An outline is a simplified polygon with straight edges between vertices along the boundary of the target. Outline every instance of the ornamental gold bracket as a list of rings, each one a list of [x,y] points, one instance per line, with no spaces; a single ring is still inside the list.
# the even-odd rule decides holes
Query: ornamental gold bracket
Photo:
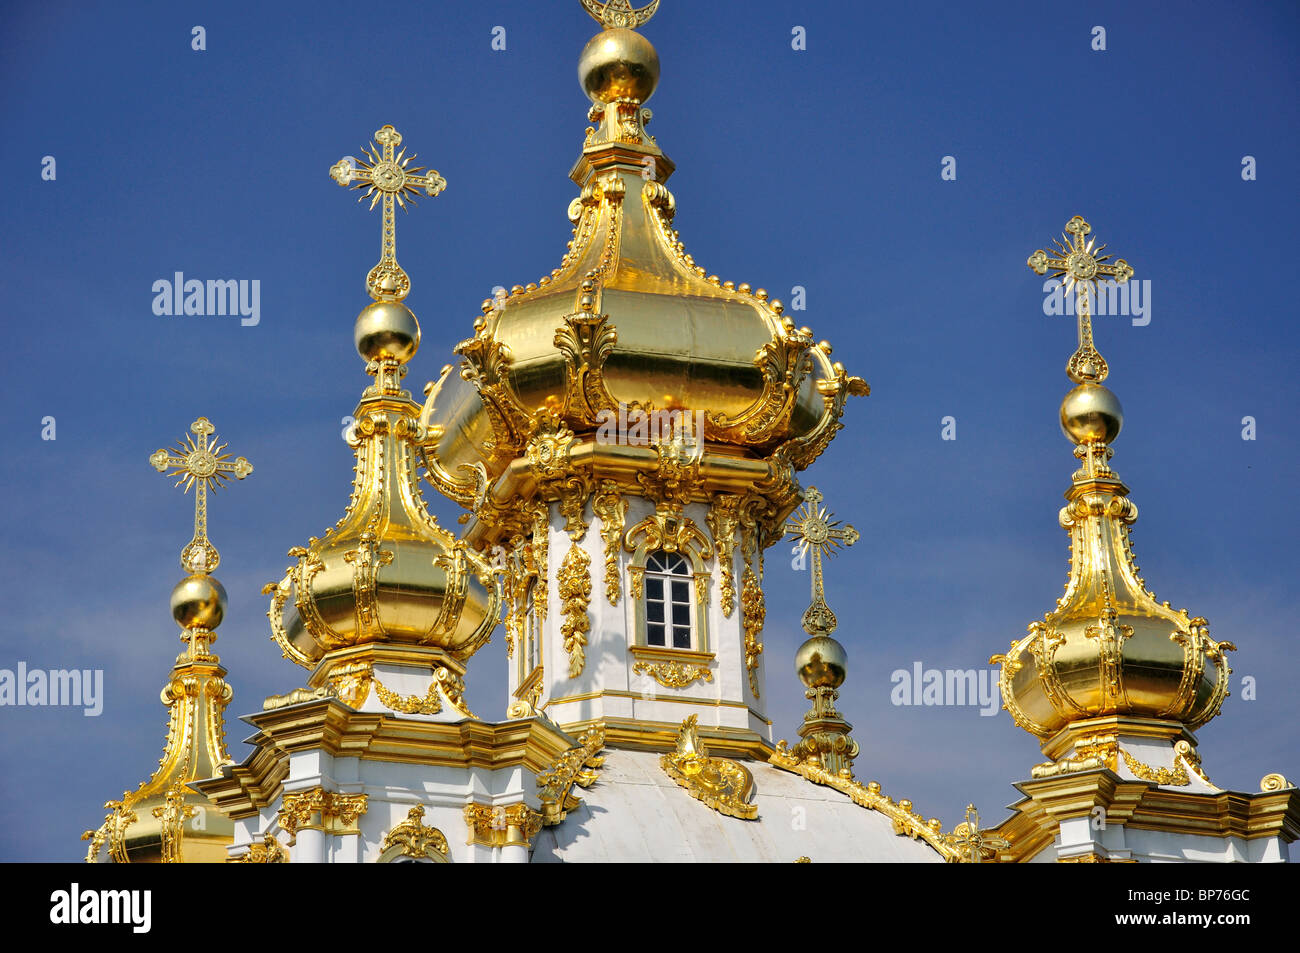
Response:
[[[601,521],[600,533],[604,548],[604,577],[607,600],[610,606],[617,606],[621,593],[621,575],[619,567],[619,546],[625,525],[628,501],[622,497],[619,485],[613,481],[603,481],[592,497],[593,514]]]
[[[567,814],[581,805],[581,800],[572,794],[573,785],[588,789],[598,778],[597,770],[603,765],[604,759],[599,754],[605,744],[604,728],[598,725],[590,729],[578,738],[579,744],[564,751],[550,767],[537,775],[536,784],[542,808],[543,823],[548,827],[562,823]]]
[[[1067,293],[1071,290],[1076,291],[1078,327],[1078,347],[1067,363],[1067,375],[1076,383],[1104,381],[1109,374],[1107,363],[1094,346],[1090,310],[1090,298],[1096,296],[1096,279],[1109,277],[1123,285],[1135,272],[1123,258],[1108,264],[1111,256],[1100,254],[1106,246],[1096,246],[1096,239],[1086,239],[1092,228],[1080,215],[1074,215],[1067,224],[1060,240],[1054,240],[1055,247],[1049,251],[1038,249],[1027,259],[1027,264],[1036,274],[1043,275],[1053,268],[1052,278],[1060,278]]]
[[[381,258],[367,276],[367,291],[374,300],[403,300],[410,292],[410,278],[397,262],[395,254],[395,206],[415,205],[414,197],[422,191],[427,197],[436,197],[446,188],[446,180],[435,170],[410,166],[416,155],[407,156],[405,150],[395,153],[403,138],[392,125],[385,125],[374,134],[374,140],[363,149],[363,158],[344,157],[331,167],[330,176],[341,186],[363,191],[357,201],[370,198],[370,210],[382,201]]]
[[[241,481],[254,471],[247,459],[241,456],[232,461],[223,451],[227,445],[214,438],[215,429],[206,417],[200,417],[189,426],[194,437],[187,436],[172,450],[160,449],[150,456],[150,463],[158,472],[177,478],[175,486],[183,486],[186,493],[194,486],[195,493],[194,536],[181,553],[181,565],[189,573],[213,573],[220,563],[220,555],[207,536],[207,492],[222,487],[232,474]]]
[[[745,820],[754,820],[758,813],[758,806],[749,802],[754,784],[751,772],[739,763],[723,759],[709,757],[698,736],[698,715],[691,715],[682,722],[676,741],[676,751],[661,756],[661,766],[667,775],[675,781],[693,797],[722,814]]]
[[[787,428],[804,380],[812,370],[813,361],[809,353],[812,343],[812,331],[808,328],[795,329],[793,322],[785,318],[775,339],[766,343],[757,351],[753,362],[763,377],[763,390],[758,399],[747,409],[735,417],[712,412],[705,414],[705,436],[709,439],[740,442],[762,442],[772,438]]]
[[[740,511],[743,500],[741,496],[729,494],[716,494],[712,501],[706,519],[717,555],[721,574],[720,597],[724,617],[730,618],[735,608],[734,555],[737,530],[740,522]]]

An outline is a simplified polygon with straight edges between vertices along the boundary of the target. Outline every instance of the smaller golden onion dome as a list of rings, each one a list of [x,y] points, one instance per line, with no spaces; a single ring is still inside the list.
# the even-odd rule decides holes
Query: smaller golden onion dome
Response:
[[[1063,597],[1004,655],[992,656],[991,663],[1001,665],[1000,685],[1003,702],[1017,724],[1045,741],[1072,724],[1110,715],[1163,722],[1171,731],[1196,729],[1217,715],[1227,694],[1230,670],[1226,653],[1236,647],[1210,638],[1207,620],[1157,600],[1139,573],[1129,533],[1139,514],[1126,486],[1108,464],[1113,454],[1110,444],[1120,433],[1124,417],[1118,398],[1102,384],[1110,370],[1093,343],[1090,304],[1095,279],[1106,277],[1125,283],[1134,272],[1125,260],[1098,256],[1090,225],[1079,215],[1069,221],[1055,251],[1037,250],[1027,263],[1039,275],[1052,268],[1077,295],[1078,347],[1067,363],[1067,375],[1077,384],[1061,401],[1060,422],[1082,466],[1073,475],[1058,522],[1071,538],[1070,565]]]
[[[170,602],[173,618],[183,628],[215,629],[221,624],[227,604],[227,595],[219,581],[209,575],[196,573],[181,580],[173,589]]]
[[[583,90],[596,103],[608,104],[620,100],[632,100],[643,103],[651,97],[658,83],[660,68],[657,52],[651,43],[636,31],[614,27],[592,37],[582,52],[579,62],[578,73]]]
[[[1061,427],[1066,436],[1076,444],[1096,443],[1109,444],[1119,435],[1123,421],[1122,407],[1116,395],[1104,385],[1084,381],[1069,392],[1062,401],[1060,412]]]
[[[795,671],[807,688],[839,688],[844,682],[847,672],[847,652],[837,640],[828,636],[815,636],[805,641],[797,651],[795,658]]]

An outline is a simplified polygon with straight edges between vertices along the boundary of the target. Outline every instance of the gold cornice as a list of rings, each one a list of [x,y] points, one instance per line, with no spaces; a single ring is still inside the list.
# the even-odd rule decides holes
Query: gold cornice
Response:
[[[1090,816],[1099,808],[1104,810],[1107,824],[1185,836],[1233,837],[1249,840],[1279,836],[1287,844],[1300,838],[1300,792],[1293,789],[1252,794],[1228,791],[1205,793],[1169,790],[1148,782],[1123,780],[1111,770],[1097,770],[1023,782],[1015,785],[1026,797],[1012,806],[1015,813],[995,830],[1012,844],[1000,854],[1003,861],[1025,862],[1053,843],[1064,819]]]
[[[605,717],[563,724],[563,729],[573,736],[594,727],[599,727],[603,730],[606,748],[663,753],[675,750],[680,723],[660,722]],[[708,727],[699,729],[700,735],[714,755],[730,758],[746,758],[766,762],[774,749],[767,740],[755,732],[745,729]]]

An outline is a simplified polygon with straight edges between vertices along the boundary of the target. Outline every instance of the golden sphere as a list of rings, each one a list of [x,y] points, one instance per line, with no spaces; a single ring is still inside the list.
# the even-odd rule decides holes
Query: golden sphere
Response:
[[[173,590],[170,602],[173,617],[179,625],[186,629],[193,628],[215,629],[222,621],[227,602],[226,592],[217,580],[205,574],[193,574],[180,581]]]
[[[1109,444],[1119,435],[1123,421],[1122,408],[1118,399],[1109,389],[1099,384],[1085,382],[1070,391],[1061,402],[1060,417],[1062,429],[1068,438],[1077,444],[1094,443],[1099,442]]]
[[[404,364],[414,356],[420,344],[420,327],[414,314],[402,302],[387,300],[375,302],[366,307],[357,317],[354,329],[354,341],[359,354],[366,360],[392,360]]]
[[[799,677],[808,688],[823,687],[837,688],[844,682],[847,672],[847,655],[842,645],[836,640],[828,636],[815,636],[804,642],[797,651],[795,659],[795,668]]]
[[[635,31],[623,28],[604,30],[590,40],[581,54],[578,70],[580,81],[585,92],[594,102],[608,103],[621,99],[631,99],[643,103],[651,97],[658,83],[660,68],[657,52],[651,43]]]

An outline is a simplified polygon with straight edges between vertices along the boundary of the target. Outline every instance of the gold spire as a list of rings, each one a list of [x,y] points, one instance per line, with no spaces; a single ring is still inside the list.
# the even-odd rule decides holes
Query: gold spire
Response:
[[[1006,655],[993,655],[991,663],[1000,665],[1003,703],[1019,726],[1039,737],[1052,762],[1034,769],[1035,777],[1102,766],[1115,769],[1124,733],[1185,744],[1190,731],[1216,716],[1227,694],[1229,670],[1225,653],[1235,646],[1209,638],[1207,621],[1158,602],[1139,576],[1128,528],[1137,520],[1137,508],[1128,498],[1128,489],[1109,465],[1111,445],[1123,426],[1122,407],[1113,393],[1101,384],[1109,370],[1093,344],[1088,300],[1097,276],[1108,275],[1125,282],[1134,272],[1122,258],[1109,266],[1093,240],[1083,241],[1092,229],[1079,215],[1070,220],[1057,255],[1038,250],[1027,261],[1037,274],[1053,267],[1078,294],[1079,344],[1066,369],[1077,385],[1061,402],[1060,421],[1082,466],[1073,475],[1058,522],[1071,536],[1070,568],[1063,597]]]
[[[367,275],[367,290],[375,300],[402,300],[409,294],[410,278],[397,262],[395,255],[395,204],[405,208],[415,204],[414,197],[422,190],[427,197],[435,197],[446,188],[446,180],[435,170],[409,166],[417,155],[407,156],[405,148],[398,154],[395,149],[404,141],[402,135],[391,125],[385,125],[374,134],[374,140],[363,151],[364,158],[359,162],[351,157],[340,159],[330,170],[331,177],[342,186],[364,191],[357,201],[371,200],[369,207],[372,211],[379,202],[383,202],[382,219],[381,260]]]
[[[784,527],[786,535],[797,539],[803,552],[812,556],[812,600],[802,619],[803,627],[810,637],[796,652],[795,670],[806,686],[806,697],[814,703],[798,730],[801,740],[788,753],[797,760],[819,766],[833,775],[852,777],[852,762],[859,752],[859,745],[848,735],[852,727],[834,707],[838,692],[847,674],[847,655],[842,645],[831,636],[838,622],[824,599],[822,557],[831,555],[841,546],[852,546],[860,537],[852,525],[842,525],[822,506],[823,496],[814,486],[804,492],[804,506]]]
[[[188,435],[180,441],[174,451],[159,448],[149,459],[156,471],[178,477],[175,486],[183,485],[187,494],[191,486],[195,488],[194,536],[181,553],[181,566],[191,573],[204,573],[214,571],[220,563],[220,554],[208,539],[206,530],[207,490],[221,488],[232,473],[239,480],[245,479],[254,469],[242,455],[231,462],[228,454],[222,454],[227,444],[217,444],[212,424],[204,416],[191,423],[190,430],[198,439]]]
[[[187,788],[190,782],[213,777],[230,758],[225,745],[223,713],[232,696],[224,667],[211,647],[228,603],[225,590],[209,573],[221,560],[206,534],[206,492],[220,487],[232,472],[240,481],[254,471],[244,456],[230,461],[207,418],[201,417],[189,427],[198,440],[187,436],[174,452],[159,450],[148,458],[156,470],[178,477],[176,485],[196,488],[194,539],[183,549],[181,563],[190,574],[173,588],[170,607],[185,646],[176,660],[160,698],[170,711],[165,751],[154,774],[136,790],[104,805],[109,814],[99,829],[82,834],[90,842],[86,861],[102,860],[102,850],[112,862],[217,862],[225,860],[225,848],[233,839],[233,825],[205,797]]]

